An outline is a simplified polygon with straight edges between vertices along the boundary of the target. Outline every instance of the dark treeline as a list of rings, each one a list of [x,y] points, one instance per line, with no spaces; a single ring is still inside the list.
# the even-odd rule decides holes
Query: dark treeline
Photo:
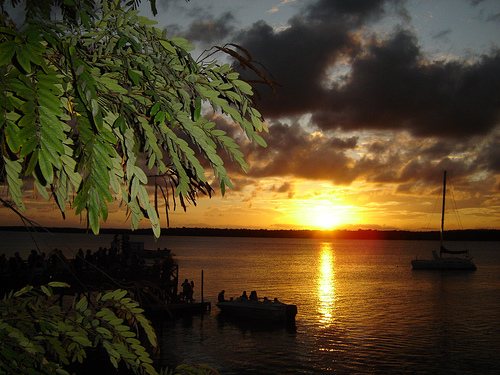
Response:
[[[312,238],[335,239],[391,240],[439,240],[439,231],[433,231],[373,230],[334,230],[330,231],[314,230],[278,230],[256,229],[231,229],[209,228],[191,228],[184,227],[180,228],[166,228],[162,229],[162,235],[183,236],[239,237],[291,238]],[[455,230],[447,231],[444,238],[449,241],[500,241],[500,230],[494,229],[479,229],[477,230]],[[127,233],[137,235],[152,235],[152,229],[139,229],[135,231],[120,229],[102,228],[100,233],[105,234]],[[85,229],[75,228],[65,228],[53,227],[45,229],[52,233],[91,233]],[[0,231],[26,231],[26,227],[0,227]]]

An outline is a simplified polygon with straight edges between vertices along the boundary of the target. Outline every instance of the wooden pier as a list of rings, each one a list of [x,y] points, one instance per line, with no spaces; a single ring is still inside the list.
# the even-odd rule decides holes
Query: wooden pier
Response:
[[[81,250],[73,259],[68,259],[58,250],[54,249],[44,261],[37,260],[9,259],[9,263],[2,268],[0,274],[0,298],[12,290],[18,290],[27,285],[37,286],[46,284],[52,281],[58,281],[68,283],[70,288],[61,288],[59,298],[61,305],[66,297],[73,296],[85,295],[90,299],[92,293],[99,292],[105,292],[115,289],[126,289],[132,298],[139,302],[147,315],[166,319],[193,314],[204,313],[211,310],[211,303],[203,301],[203,274],[202,272],[201,302],[189,300],[179,292],[178,267],[169,250],[145,250],[142,243],[129,241],[119,241],[116,236],[109,249],[101,248],[91,256],[85,256]]]

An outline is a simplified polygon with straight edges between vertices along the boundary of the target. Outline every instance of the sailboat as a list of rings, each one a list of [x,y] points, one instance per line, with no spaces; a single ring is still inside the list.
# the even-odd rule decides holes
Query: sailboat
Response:
[[[445,248],[443,243],[444,239],[444,229],[445,207],[446,186],[447,172],[444,171],[443,189],[442,208],[439,255],[434,249],[433,254],[433,259],[424,260],[416,259],[411,261],[412,267],[415,270],[476,270],[476,267],[468,253],[468,250],[453,251]],[[449,254],[456,255],[465,254],[465,257],[444,257],[443,254]]]

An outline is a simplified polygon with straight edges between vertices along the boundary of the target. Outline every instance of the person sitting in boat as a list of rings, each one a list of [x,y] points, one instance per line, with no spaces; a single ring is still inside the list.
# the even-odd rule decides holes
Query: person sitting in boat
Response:
[[[224,297],[225,290],[222,290],[218,295],[218,302],[225,302],[225,295]]]
[[[258,297],[256,291],[252,291],[250,294],[249,300],[250,299],[252,301],[258,301]]]
[[[243,291],[243,293],[240,297],[241,300],[248,300],[248,297],[246,291]]]

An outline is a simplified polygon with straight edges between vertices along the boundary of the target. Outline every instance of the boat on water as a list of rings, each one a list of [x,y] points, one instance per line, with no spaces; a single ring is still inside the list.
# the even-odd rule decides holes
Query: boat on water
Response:
[[[432,253],[433,255],[433,259],[415,259],[411,261],[412,267],[415,270],[476,270],[476,266],[469,255],[468,250],[448,250],[444,245],[444,230],[445,208],[446,188],[447,172],[444,170],[443,188],[442,207],[439,254],[435,249]],[[453,256],[443,256],[443,254],[449,254]],[[461,257],[455,255],[465,255]]]
[[[297,308],[296,305],[283,303],[276,300],[273,301],[265,299],[261,301],[259,300],[248,300],[237,298],[230,301],[219,301],[216,305],[224,314],[248,320],[256,320],[269,322],[282,323],[289,325],[294,325],[297,312]]]

